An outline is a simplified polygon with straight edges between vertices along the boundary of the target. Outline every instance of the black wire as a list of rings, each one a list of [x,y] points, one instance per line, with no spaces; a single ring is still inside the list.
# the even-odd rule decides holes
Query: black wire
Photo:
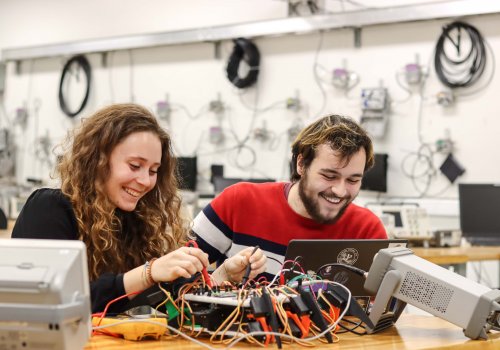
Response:
[[[267,256],[266,257],[266,258],[274,261],[281,265],[284,263],[279,260],[273,257]]]
[[[338,331],[337,334],[347,333],[348,332],[358,335],[364,335],[366,334],[366,328],[363,325],[363,321],[355,322],[345,319],[346,320],[342,320],[342,321],[350,323],[354,325],[353,327],[348,327],[344,325],[341,323],[338,324],[341,328],[345,330],[346,331]],[[358,328],[362,328],[365,331],[363,332],[354,331]]]
[[[249,40],[244,38],[239,38],[234,40],[235,45],[229,58],[227,68],[226,70],[229,81],[238,88],[245,88],[254,84],[257,80],[259,72],[260,54],[256,45]],[[239,66],[242,59],[246,62],[250,68],[246,77],[239,77],[238,72]]]
[[[73,57],[67,61],[63,68],[59,86],[59,102],[61,110],[68,116],[72,118],[81,112],[86,105],[89,97],[91,80],[91,67],[87,59],[82,55],[78,55]],[[86,77],[87,84],[86,89],[85,95],[79,107],[76,111],[72,111],[68,108],[63,91],[63,86],[66,75],[70,72],[71,68],[75,64],[82,68]]]
[[[339,267],[345,269],[354,273],[358,275],[363,276],[367,273],[363,270],[358,268],[351,265],[339,263],[330,263],[324,265],[317,269],[316,274],[317,275],[321,276],[320,272],[324,269],[328,267]]]
[[[436,73],[440,81],[449,88],[463,88],[471,86],[479,80],[485,68],[486,62],[486,51],[484,39],[478,30],[474,27],[466,23],[460,21],[456,21],[443,27],[443,31],[436,44],[434,60]],[[456,54],[455,58],[450,57],[446,52],[445,47],[446,43],[450,43],[456,48]],[[470,50],[467,54],[460,51],[464,49],[466,42],[470,42]],[[456,32],[456,35],[454,39],[451,34]]]

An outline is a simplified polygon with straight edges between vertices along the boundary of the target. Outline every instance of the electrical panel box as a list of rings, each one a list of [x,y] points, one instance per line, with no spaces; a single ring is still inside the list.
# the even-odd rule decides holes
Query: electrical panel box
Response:
[[[372,137],[379,138],[384,136],[387,125],[390,106],[388,92],[386,88],[366,88],[362,90],[362,109],[361,124]]]

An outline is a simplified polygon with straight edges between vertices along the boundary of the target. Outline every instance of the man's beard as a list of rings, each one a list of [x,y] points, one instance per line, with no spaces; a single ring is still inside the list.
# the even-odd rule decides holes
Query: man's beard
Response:
[[[336,222],[345,212],[348,206],[352,201],[351,197],[344,197],[341,199],[345,200],[345,204],[341,207],[337,214],[332,218],[326,217],[321,214],[319,206],[319,194],[313,194],[309,195],[306,193],[307,177],[307,171],[306,171],[299,182],[298,186],[298,192],[301,200],[307,212],[312,219],[317,222],[321,224],[332,224]]]

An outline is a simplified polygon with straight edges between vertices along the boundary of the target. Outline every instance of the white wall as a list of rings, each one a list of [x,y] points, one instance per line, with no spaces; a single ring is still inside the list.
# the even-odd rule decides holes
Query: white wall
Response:
[[[421,64],[426,65],[430,61],[434,46],[444,24],[451,19],[376,26],[363,28],[360,48],[355,48],[353,31],[345,29],[319,33],[258,38],[254,40],[261,53],[262,59],[258,87],[239,92],[225,78],[225,66],[233,45],[230,41],[222,42],[221,58],[215,58],[213,43],[203,43],[143,49],[110,53],[107,66],[103,66],[101,54],[88,54],[93,70],[91,98],[80,118],[109,103],[133,101],[155,110],[156,103],[167,98],[173,106],[182,105],[194,114],[220,95],[228,110],[221,119],[209,111],[192,121],[178,106],[172,113],[170,123],[163,122],[173,135],[178,154],[186,156],[196,153],[199,157],[201,188],[208,190],[209,165],[215,162],[225,164],[225,176],[287,178],[289,143],[285,132],[296,123],[305,124],[326,113],[347,114],[359,120],[361,113],[359,95],[362,87],[376,87],[382,82],[388,88],[393,101],[388,131],[383,139],[375,141],[376,151],[390,153],[388,196],[416,197],[420,194],[401,170],[401,163],[407,155],[418,150],[417,125],[420,98],[416,90],[410,98],[396,83],[395,76],[407,63],[414,63],[415,55],[419,55]],[[0,49],[141,33],[146,33],[283,17],[288,13],[284,1],[262,0],[145,1],[123,0],[61,1],[1,0],[0,5]],[[435,96],[442,88],[431,66],[423,95],[422,134],[425,142],[434,142],[449,132],[456,146],[454,154],[466,171],[459,181],[467,182],[500,182],[500,167],[497,162],[500,139],[497,135],[500,125],[498,97],[500,82],[495,76],[487,88],[469,97],[459,98],[454,106],[447,108],[437,105]],[[65,116],[59,109],[57,95],[61,70],[66,58],[59,57],[23,61],[18,72],[13,61],[7,65],[6,90],[3,97],[4,110],[12,125],[18,107],[27,106],[29,117],[26,127],[10,126],[15,132],[19,149],[17,178],[21,183],[27,177],[49,178],[49,167],[35,156],[39,138],[47,133],[53,145],[61,141],[66,131],[79,122]],[[252,151],[244,150],[240,153],[223,151],[236,145],[231,129],[240,141],[249,133],[253,112],[241,103],[262,108],[298,94],[305,107],[298,113],[278,106],[256,116],[254,127],[265,125],[278,137],[272,142],[263,143],[253,139],[247,143]],[[346,65],[360,76],[361,83],[349,93],[349,98],[328,83],[329,73],[324,73],[322,87],[327,95],[326,108],[322,109],[322,94],[313,76],[313,62],[321,40],[318,63],[328,71]],[[498,67],[500,52],[500,14],[465,18],[480,30],[492,49]],[[451,186],[438,170],[427,196],[439,193],[441,198],[457,198],[457,185]],[[208,129],[222,123],[227,141],[217,147],[208,142]],[[444,155],[437,155],[433,164],[438,168],[444,159]],[[255,165],[245,168],[252,158],[251,151],[257,155]],[[8,125],[4,115],[0,114],[0,126]]]

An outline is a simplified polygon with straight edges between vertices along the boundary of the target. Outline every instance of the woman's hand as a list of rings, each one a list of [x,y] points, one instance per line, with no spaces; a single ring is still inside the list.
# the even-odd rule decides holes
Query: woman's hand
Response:
[[[253,279],[257,275],[266,271],[266,264],[267,258],[261,249],[257,249],[253,255],[254,247],[248,247],[233,256],[225,260],[223,265],[218,268],[222,269],[225,273],[227,281],[240,282],[244,276],[248,264],[251,264],[249,279]]]
[[[209,265],[208,255],[198,248],[190,247],[182,247],[155,260],[151,268],[151,274],[154,281],[161,282],[170,282],[180,277],[189,278]]]

